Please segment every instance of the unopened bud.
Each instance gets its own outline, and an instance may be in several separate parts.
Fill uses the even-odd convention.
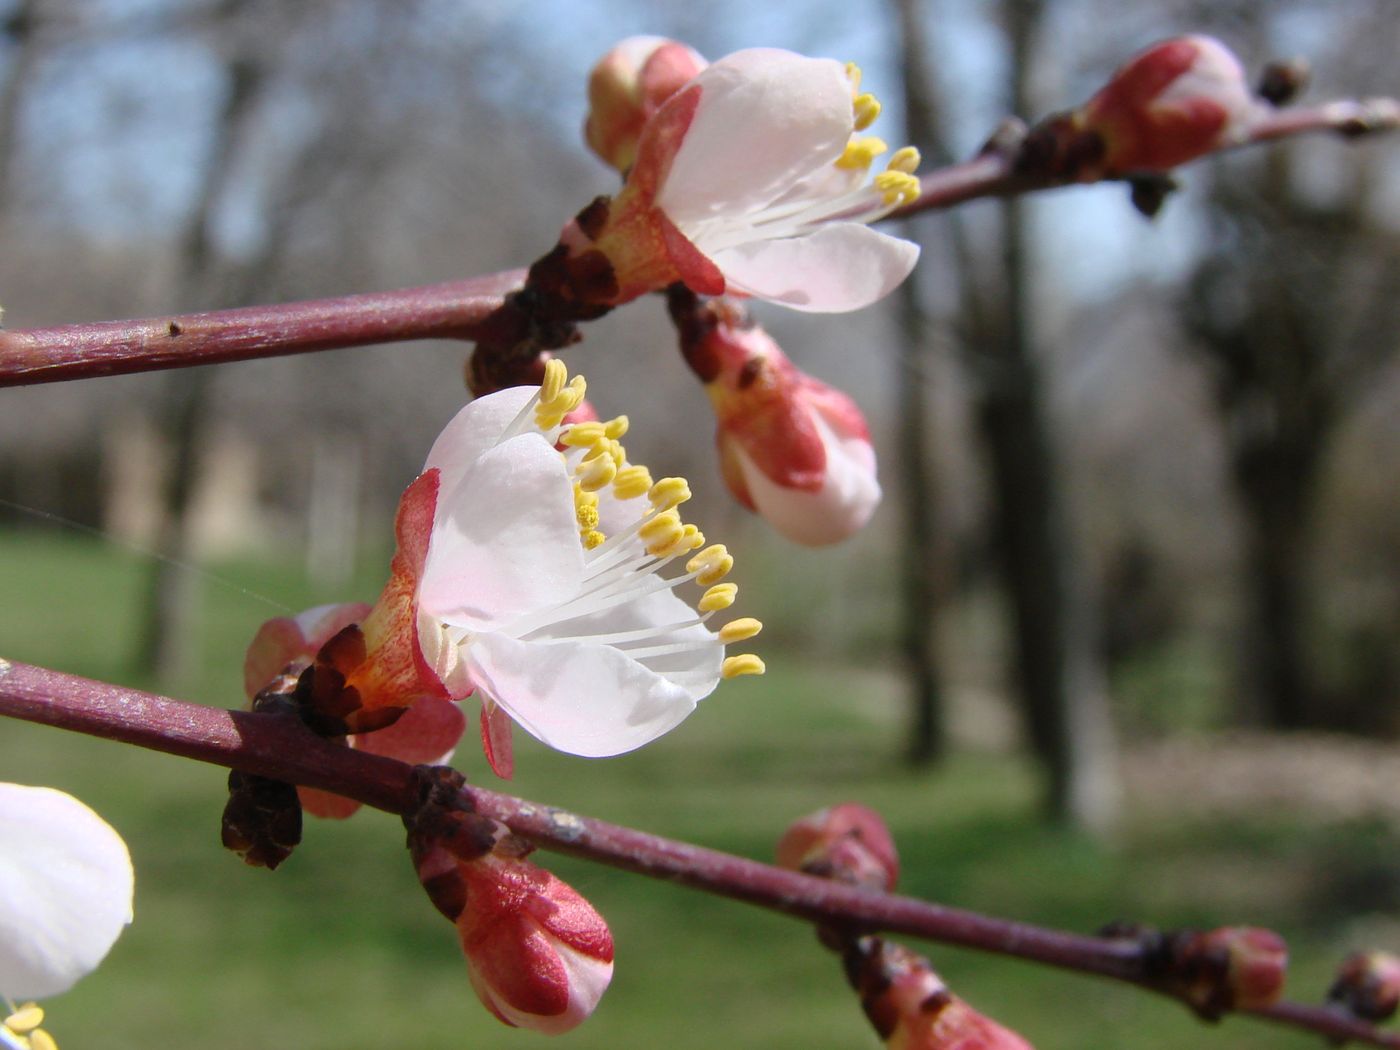
[[[846,803],[815,812],[793,823],[782,836],[776,848],[776,863],[782,867],[882,891],[891,891],[896,884],[899,870],[896,850],[888,829],[880,815],[867,807],[852,803]]]
[[[1400,1003],[1400,957],[1387,952],[1371,951],[1354,953],[1343,962],[1328,996],[1329,1000],[1341,1004],[1356,1017],[1373,1022],[1384,1021],[1394,1015]]]
[[[447,843],[409,834],[415,867],[436,908],[456,924],[468,967],[471,984],[480,1001],[503,1023],[555,1035],[569,1030],[590,1016],[610,982],[613,969],[613,944],[606,922],[582,896],[551,873],[522,858],[503,826],[492,836],[487,819],[467,813],[451,849]],[[472,857],[479,848],[487,851]]]
[[[876,1032],[891,1050],[1034,1050],[1022,1037],[972,1008],[968,1003],[952,993],[926,959],[899,945],[868,936],[852,944],[845,958],[848,975]]]
[[[1266,1007],[1276,1001],[1281,993],[1286,975],[1288,955],[1286,943],[1278,934],[1266,929],[1250,927],[1223,927],[1208,932],[1180,931],[1165,939],[1165,983],[1204,1017],[1214,1019],[1233,1009]]]
[[[1076,126],[1102,139],[1103,150],[1093,175],[1168,170],[1223,146],[1241,142],[1263,111],[1262,103],[1252,95],[1237,57],[1221,43],[1205,35],[1177,37],[1152,46],[1128,61],[1074,117]]]
[[[592,69],[588,85],[589,111],[584,130],[587,145],[604,161],[622,173],[633,165],[641,131],[646,122],[666,100],[708,65],[702,56],[686,45],[656,36],[636,36],[625,39],[608,52]]]
[[[869,521],[880,501],[881,491],[876,475],[876,459],[864,417],[849,396],[799,371],[774,340],[733,304],[713,302],[698,309],[707,316],[702,323],[680,323],[683,354],[705,384],[718,420],[717,441],[724,480],[739,503],[760,514],[786,538],[811,547],[831,544],[850,537]]]

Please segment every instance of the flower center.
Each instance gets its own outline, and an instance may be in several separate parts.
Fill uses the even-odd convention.
[[[683,686],[685,677],[702,672],[667,671],[668,657],[702,648],[721,647],[754,637],[762,624],[753,618],[734,619],[717,632],[692,630],[735,602],[737,585],[722,581],[734,563],[724,544],[710,544],[694,525],[683,522],[677,508],[692,497],[687,480],[676,476],[654,480],[646,466],[630,463],[621,440],[630,426],[626,415],[605,421],[563,422],[582,403],[586,384],[580,375],[569,381],[562,361],[549,360],[539,393],[529,401],[502,434],[501,442],[534,429],[559,450],[571,478],[572,500],[586,567],[576,591],[550,606],[531,611],[495,629],[521,640],[584,641],[611,646]],[[646,617],[626,616],[626,607],[655,593],[674,590],[692,581],[704,589],[690,617],[672,622],[600,631],[598,615],[613,612],[626,622],[642,622]],[[763,661],[750,653],[724,659],[721,672],[724,678],[764,673]],[[665,578],[660,571],[687,554],[683,574]]]

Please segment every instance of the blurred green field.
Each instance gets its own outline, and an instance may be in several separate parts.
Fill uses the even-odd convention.
[[[878,1046],[830,958],[803,925],[738,904],[565,859],[543,858],[608,915],[617,943],[617,977],[594,1019],[569,1036],[552,1041],[501,1027],[473,999],[453,932],[417,888],[395,819],[370,811],[342,824],[310,823],[301,850],[275,874],[244,867],[217,843],[225,777],[222,770],[10,721],[0,727],[0,777],[66,788],[98,808],[126,837],[138,868],[136,920],[102,969],[50,1006],[50,1027],[66,1050],[162,1047],[498,1047],[853,1048]],[[775,655],[769,676],[726,686],[678,731],[641,753],[605,761],[574,760],[520,740],[516,789],[521,795],[762,859],[790,819],[833,801],[861,800],[886,814],[904,857],[906,892],[1031,921],[1087,930],[1116,917],[1171,924],[1257,923],[1281,930],[1295,947],[1293,985],[1299,998],[1316,998],[1341,952],[1387,929],[1394,935],[1395,832],[1378,825],[1308,826],[1280,811],[1226,824],[1135,822],[1111,849],[1047,829],[1034,820],[1035,779],[1024,763],[993,755],[959,757],[933,774],[910,774],[898,764],[900,712],[856,670]],[[0,544],[0,656],[133,684],[134,611],[149,571],[147,560],[81,539],[12,532]],[[976,953],[931,947],[933,959],[954,988],[1045,1050],[1266,1050],[1322,1046],[1319,1041],[1243,1019],[1204,1027],[1178,1007],[1139,992]],[[278,612],[239,587],[298,609],[320,601],[373,596],[380,569],[369,566],[356,593],[318,594],[288,565],[231,565],[216,573],[238,584],[204,586],[200,669],[182,695],[224,705],[238,704],[241,648],[262,619]],[[479,756],[465,746],[458,759],[470,777],[491,780]]]

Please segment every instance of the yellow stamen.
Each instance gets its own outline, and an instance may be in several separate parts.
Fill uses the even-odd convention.
[[[711,612],[723,610],[731,606],[737,597],[737,584],[731,583],[719,583],[709,588],[702,597],[697,608],[702,612]]]
[[[756,654],[743,654],[729,657],[724,660],[722,667],[722,678],[729,679],[746,675],[762,675],[766,669],[764,662]]]
[[[618,500],[625,500],[637,498],[647,493],[653,485],[653,479],[645,466],[633,465],[620,469],[614,481],[613,493]]]
[[[888,161],[887,170],[904,172],[912,175],[917,169],[921,161],[921,155],[917,148],[910,146],[906,146],[896,151]]]
[[[604,534],[596,529],[592,529],[582,533],[581,537],[583,545],[587,550],[593,550],[605,542],[606,538]]]
[[[749,616],[729,622],[720,630],[719,635],[721,643],[728,645],[747,640],[759,634],[762,629],[762,622]]]
[[[854,129],[858,131],[863,131],[870,127],[880,115],[881,105],[874,95],[866,93],[857,96],[853,101]]]
[[[557,359],[551,359],[545,363],[544,376],[540,391],[540,399],[543,404],[554,400],[559,394],[567,379],[567,369],[563,362]]]
[[[723,543],[707,547],[691,558],[686,567],[687,572],[696,574],[696,579],[699,585],[707,587],[720,581],[732,569],[734,562]]]
[[[44,1021],[44,1010],[36,1004],[31,1002],[20,1007],[3,1020],[3,1026],[18,1034],[23,1035],[35,1029]]]
[[[611,483],[616,475],[616,466],[610,456],[601,456],[582,462],[577,469],[577,483],[586,492],[597,492]]]
[[[653,485],[649,493],[649,499],[653,507],[659,511],[668,510],[690,499],[691,493],[686,479],[678,477],[667,477],[659,480]]]
[[[888,205],[905,204],[916,200],[920,192],[920,184],[917,177],[901,171],[884,171],[873,179],[875,187],[882,192],[884,203]]]
[[[620,415],[604,423],[606,437],[617,440],[626,434],[629,428],[629,418],[625,415]]]
[[[853,61],[849,61],[845,63],[845,71],[848,79],[851,83],[853,93],[858,93],[862,78],[862,72],[859,66]]]
[[[572,424],[561,437],[560,442],[567,447],[590,447],[605,437],[604,424],[596,421],[588,421]]]
[[[688,550],[697,550],[705,545],[705,536],[697,527],[691,524],[684,525],[684,534],[685,548]]]
[[[835,167],[844,170],[864,170],[869,168],[875,157],[885,153],[889,147],[882,139],[872,136],[855,138],[848,143],[841,157],[835,161]]]
[[[596,507],[576,506],[576,518],[579,528],[585,532],[596,528],[599,522],[599,514]]]
[[[654,516],[641,525],[638,531],[643,542],[649,548],[663,539],[667,546],[684,535],[683,527],[678,513],[671,509]]]

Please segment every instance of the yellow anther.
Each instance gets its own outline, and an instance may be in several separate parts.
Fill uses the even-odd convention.
[[[920,183],[917,177],[901,171],[886,171],[874,177],[874,186],[882,192],[884,203],[888,205],[905,204],[916,200],[920,192]]]
[[[759,634],[762,629],[762,622],[749,616],[729,622],[719,631],[719,638],[722,644],[728,645],[747,640]]]
[[[686,567],[687,572],[696,574],[696,579],[699,584],[707,587],[720,581],[733,567],[733,559],[723,544],[716,544],[705,548],[691,558]]]
[[[604,423],[606,436],[614,440],[619,439],[626,434],[629,428],[629,418],[625,415],[620,415]]]
[[[691,524],[684,525],[684,533],[683,537],[686,550],[697,550],[705,545],[705,536],[697,527]]]
[[[875,158],[888,150],[888,144],[878,137],[870,136],[850,140],[841,157],[835,161],[835,167],[845,170],[864,170],[869,168]]]
[[[700,612],[711,612],[723,610],[731,606],[737,597],[737,585],[733,583],[721,583],[713,585],[705,592],[697,605]]]
[[[667,477],[659,480],[653,485],[649,493],[649,499],[653,507],[658,510],[666,510],[674,507],[690,499],[691,493],[686,479],[678,477]]]
[[[596,421],[586,421],[571,425],[561,437],[561,443],[568,447],[587,447],[592,446],[605,437],[604,424]]]
[[[917,147],[907,146],[896,151],[888,161],[887,170],[904,172],[912,175],[917,169],[921,161],[921,155]]]
[[[683,532],[675,532],[670,543],[663,545],[659,544],[647,547],[648,554],[661,559],[668,559],[680,556],[690,549]]]
[[[845,63],[845,71],[848,79],[851,83],[853,93],[859,92],[862,76],[862,72],[859,66],[855,62],[849,61]]]
[[[646,466],[632,465],[620,469],[614,480],[613,494],[619,500],[635,499],[645,494],[652,488],[653,480]]]
[[[57,1044],[47,1031],[40,1029],[34,1029],[28,1036],[30,1050],[58,1050]]]
[[[44,1021],[44,1010],[36,1004],[31,1002],[24,1005],[12,1013],[1,1022],[4,1026],[13,1032],[22,1035],[28,1033],[35,1029]]]
[[[722,678],[729,679],[746,675],[762,675],[766,669],[764,662],[755,654],[742,654],[729,657],[724,660],[722,667]]]
[[[881,103],[872,95],[867,93],[856,96],[853,102],[854,130],[863,131],[870,127],[881,114]]]
[[[568,378],[567,369],[563,362],[557,359],[551,359],[545,363],[544,376],[540,390],[540,403],[548,403],[554,400],[559,394]]]
[[[611,483],[616,474],[616,466],[610,457],[603,456],[586,460],[577,468],[577,483],[586,492],[597,492]]]
[[[606,536],[595,528],[581,533],[581,537],[583,545],[587,550],[593,550],[605,542]]]
[[[596,506],[576,506],[576,520],[580,529],[585,532],[596,528],[599,523],[599,514]]]
[[[664,537],[669,538],[683,534],[683,526],[678,513],[674,510],[669,510],[655,515],[643,523],[639,529],[639,537],[649,546],[654,542]]]

